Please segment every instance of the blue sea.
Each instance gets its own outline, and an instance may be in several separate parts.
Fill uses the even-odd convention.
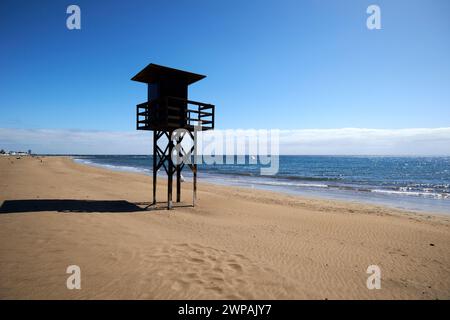
[[[203,181],[219,184],[269,190],[297,195],[326,198],[385,205],[402,209],[450,214],[450,157],[392,157],[370,156],[279,156],[279,172],[273,176],[260,176],[261,165],[255,164],[249,164],[250,158],[246,157],[246,164],[233,164],[199,165],[199,184]],[[145,155],[85,155],[81,156],[73,155],[74,161],[80,163],[108,168],[113,170],[139,172],[146,174],[152,174],[152,157]],[[190,169],[186,168],[183,173],[187,182],[191,177]],[[163,168],[159,174],[165,173]]]

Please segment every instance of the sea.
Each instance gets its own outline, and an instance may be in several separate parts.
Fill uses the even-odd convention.
[[[279,171],[274,175],[261,175],[261,168],[268,165],[257,164],[253,157],[246,156],[243,164],[237,164],[237,157],[232,161],[228,161],[223,157],[224,164],[199,164],[198,182],[208,182],[217,184],[267,190],[310,197],[342,200],[389,206],[394,208],[443,214],[450,214],[450,157],[409,157],[363,156],[287,156],[279,156]],[[75,162],[120,171],[135,172],[152,175],[152,156],[144,155],[71,155]],[[182,173],[186,182],[190,181],[193,175],[187,167]],[[160,169],[159,175],[165,174],[164,169]]]

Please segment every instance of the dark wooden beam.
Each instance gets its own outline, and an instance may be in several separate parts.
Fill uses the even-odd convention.
[[[174,172],[172,158],[173,146],[173,142],[171,138],[172,132],[169,132],[168,135],[169,138],[168,143],[168,153],[167,157],[168,163],[168,171],[167,169],[168,175],[168,202],[167,207],[169,210],[172,209],[172,194],[173,174]]]
[[[157,164],[157,149],[158,133],[157,131],[153,131],[153,205],[157,204],[156,203],[156,195],[157,175],[157,169],[158,171]]]

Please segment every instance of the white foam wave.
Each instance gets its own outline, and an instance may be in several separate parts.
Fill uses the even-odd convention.
[[[152,171],[150,169],[140,168],[130,166],[116,165],[106,164],[102,164],[96,163],[92,161],[84,159],[74,158],[76,159],[73,159],[75,162],[91,166],[103,168],[112,170],[117,171],[133,172],[140,173],[148,173]]]
[[[267,185],[281,186],[285,186],[304,187],[325,188],[326,188],[330,187],[329,186],[325,184],[300,183],[286,182],[280,182],[273,181],[269,182],[259,182],[257,183]]]
[[[431,192],[429,190],[425,191],[407,191],[401,190],[403,191],[392,190],[378,189],[374,189],[370,191],[376,193],[391,194],[402,195],[411,196],[415,196],[430,197],[436,199],[448,199],[450,198],[450,194],[445,193],[441,193]]]

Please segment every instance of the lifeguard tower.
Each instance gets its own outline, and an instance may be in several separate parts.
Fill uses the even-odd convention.
[[[188,100],[188,86],[206,77],[206,76],[150,63],[130,80],[146,83],[148,87],[148,96],[147,101],[136,106],[136,129],[153,131],[153,205],[156,205],[156,197],[157,175],[158,170],[163,167],[168,177],[167,209],[172,209],[172,196],[173,174],[176,173],[176,180],[177,190],[176,201],[181,202],[181,173],[186,163],[193,172],[193,207],[196,201],[197,165],[194,161],[179,163],[179,161],[173,161],[174,153],[180,157],[188,157],[192,159],[193,154],[196,150],[196,143],[193,130],[214,130],[214,115],[215,105]],[[183,139],[188,134],[193,141],[192,146],[187,153],[181,145]],[[164,135],[167,141],[163,141]],[[172,133],[177,130],[176,134]],[[165,145],[160,145],[165,142]]]

